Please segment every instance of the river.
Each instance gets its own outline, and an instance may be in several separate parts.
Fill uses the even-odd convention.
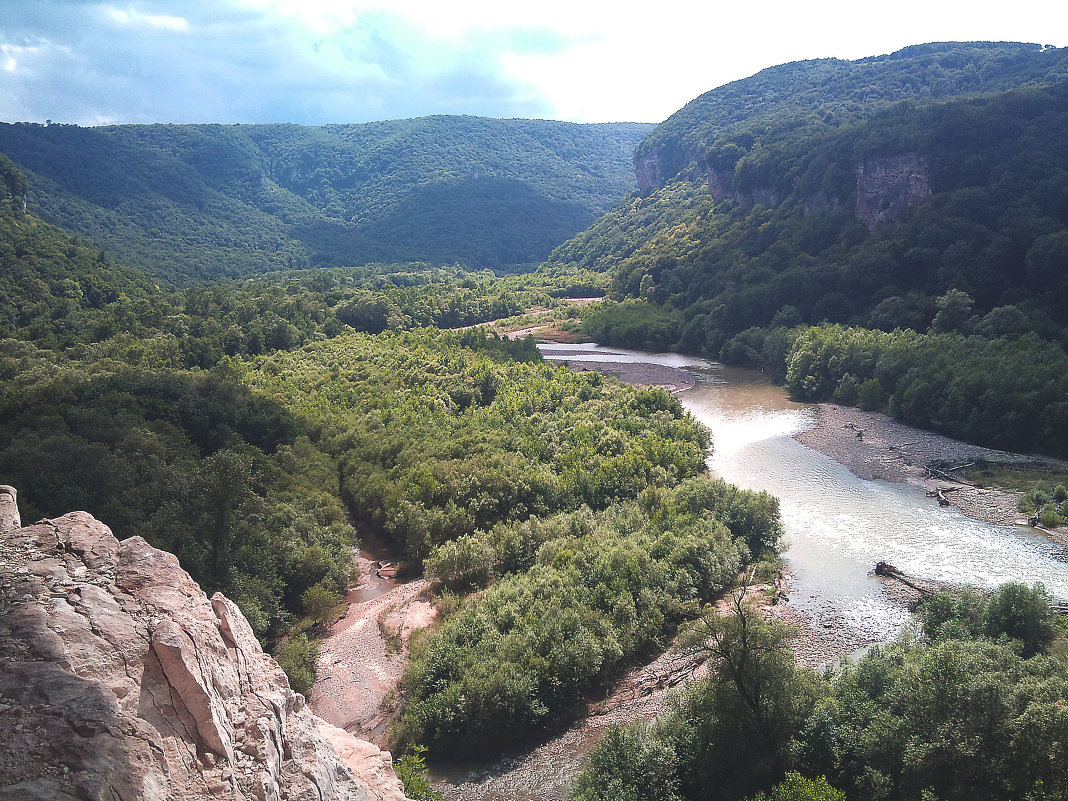
[[[765,490],[779,497],[786,536],[784,558],[791,575],[790,605],[811,625],[812,636],[850,647],[892,640],[912,619],[906,609],[889,595],[885,583],[869,574],[877,560],[884,560],[917,577],[993,588],[1006,580],[1042,581],[1055,596],[1068,599],[1068,553],[1030,529],[994,526],[970,519],[955,509],[940,508],[919,486],[861,479],[832,459],[799,443],[792,435],[815,424],[814,407],[789,400],[784,389],[772,384],[760,373],[675,354],[656,354],[607,348],[589,344],[541,344],[543,357],[609,373],[625,365],[631,379],[659,381],[668,367],[692,372],[694,379],[667,380],[672,386],[693,386],[677,395],[683,406],[713,431],[714,451],[708,462],[710,472],[746,489]],[[451,801],[518,801],[563,799],[585,756],[610,723],[658,716],[665,707],[663,692],[622,705],[611,714],[578,721],[570,730],[540,745],[512,751],[491,765],[434,765],[435,786]]]
[[[814,407],[791,401],[782,387],[771,384],[762,373],[675,354],[654,354],[586,345],[541,345],[545,358],[611,369],[612,364],[642,363],[682,368],[697,375],[696,386],[677,395],[683,406],[713,431],[714,451],[708,463],[711,472],[745,489],[766,490],[779,498],[786,536],[784,558],[792,575],[791,605],[811,616],[815,625],[847,626],[863,641],[890,641],[910,620],[908,612],[886,595],[883,582],[870,575],[876,561],[885,560],[914,577],[993,588],[1007,581],[1042,582],[1055,598],[1068,599],[1068,565],[1065,550],[1029,528],[991,525],[971,519],[955,509],[938,507],[918,485],[861,479],[829,457],[798,442],[792,435],[814,425]]]

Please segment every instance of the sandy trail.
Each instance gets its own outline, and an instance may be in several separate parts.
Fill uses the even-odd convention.
[[[320,645],[317,680],[312,689],[309,702],[317,714],[333,724],[382,745],[387,721],[393,708],[391,693],[396,687],[408,662],[408,641],[412,632],[429,625],[436,618],[437,608],[420,597],[429,586],[427,580],[419,580],[391,587],[376,576],[374,561],[357,556],[360,581],[349,598],[358,598],[361,591],[371,587],[382,590],[384,594],[351,603],[345,616],[332,627],[328,636]]]

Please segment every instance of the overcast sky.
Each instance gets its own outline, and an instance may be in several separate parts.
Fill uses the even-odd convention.
[[[292,122],[315,124],[398,118],[440,113],[564,119],[578,122],[625,121],[659,122],[698,94],[777,63],[817,57],[859,58],[927,41],[1001,40],[1068,46],[1068,1],[950,2],[943,0],[739,2],[656,0],[634,4],[554,0],[511,3],[499,0],[127,0],[0,0],[0,121],[53,121],[83,124],[159,122]]]

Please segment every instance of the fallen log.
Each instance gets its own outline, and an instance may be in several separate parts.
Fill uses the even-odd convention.
[[[889,563],[884,561],[876,562],[874,572],[878,576],[895,579],[918,592],[921,596],[928,597],[935,595],[934,591],[916,584],[911,580],[905,574]]]

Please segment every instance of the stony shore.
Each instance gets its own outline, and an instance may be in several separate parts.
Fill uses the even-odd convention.
[[[693,373],[678,367],[640,362],[628,363],[624,362],[568,361],[563,359],[559,360],[576,372],[592,371],[612,376],[629,385],[641,387],[659,387],[675,393],[693,388],[697,381]]]
[[[996,488],[980,488],[928,476],[924,467],[931,464],[961,464],[981,459],[1011,465],[1040,466],[1063,469],[1066,463],[1040,456],[1025,455],[976,446],[903,424],[883,414],[822,402],[816,406],[817,413],[815,426],[794,436],[800,442],[833,458],[861,478],[915,483],[930,491],[952,487],[954,491],[944,494],[947,500],[969,517],[997,525],[1026,524],[1024,517],[1017,509],[1020,493]]]

